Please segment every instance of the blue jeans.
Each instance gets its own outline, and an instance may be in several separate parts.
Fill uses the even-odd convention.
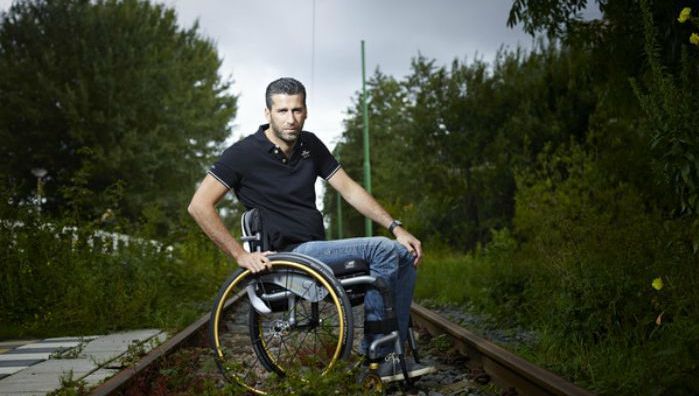
[[[410,308],[416,276],[416,272],[413,264],[414,258],[405,247],[395,241],[385,237],[365,237],[325,241],[313,241],[304,243],[296,247],[293,251],[313,257],[327,264],[341,263],[347,261],[360,259],[369,263],[370,272],[372,276],[383,278],[388,284],[394,295],[394,305],[398,323],[401,340],[405,341],[407,336]],[[366,293],[364,302],[365,320],[382,320],[384,316],[383,300],[379,292],[371,287]],[[362,344],[362,352],[367,353],[370,342],[382,335],[365,335]],[[385,345],[378,349],[379,355],[384,355],[393,351],[391,345]]]

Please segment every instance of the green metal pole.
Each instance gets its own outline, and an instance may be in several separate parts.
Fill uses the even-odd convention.
[[[338,239],[342,239],[343,237],[343,230],[342,209],[342,199],[341,195],[338,191],[337,194],[337,225]]]
[[[368,106],[367,100],[366,85],[365,60],[365,43],[362,39],[361,44],[362,74],[362,96],[363,118],[363,133],[364,155],[364,182],[366,191],[371,194],[371,175],[370,154],[369,131]],[[373,224],[371,219],[365,217],[365,232],[366,236],[372,236],[373,232],[372,228]]]
[[[341,195],[339,191],[336,192],[337,198],[337,231],[338,239],[343,239],[343,228],[342,205],[342,199]],[[337,160],[341,162],[340,153],[341,155],[340,149],[338,146],[337,155]]]

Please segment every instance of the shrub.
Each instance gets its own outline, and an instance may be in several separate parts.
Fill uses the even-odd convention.
[[[77,222],[69,216],[59,217],[38,216],[34,208],[8,204],[5,198],[0,205],[0,244],[7,247],[0,254],[1,265],[0,312],[0,337],[18,337],[103,332],[136,327],[151,327],[172,328],[184,326],[206,310],[220,283],[232,269],[217,248],[197,230],[192,227],[169,245],[165,242],[159,244],[133,237],[127,247],[122,243],[115,250],[111,241],[102,240],[96,235],[105,234],[110,224]]]

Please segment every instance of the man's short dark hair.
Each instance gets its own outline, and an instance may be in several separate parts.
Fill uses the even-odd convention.
[[[278,94],[293,95],[297,95],[301,94],[303,97],[303,103],[306,107],[306,91],[304,85],[296,79],[285,77],[276,80],[270,83],[267,87],[265,96],[267,108],[271,110],[272,104],[272,96]]]

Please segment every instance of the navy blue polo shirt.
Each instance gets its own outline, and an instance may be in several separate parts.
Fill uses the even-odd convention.
[[[209,173],[229,189],[233,190],[246,209],[257,208],[261,211],[264,228],[271,249],[279,251],[290,250],[302,242],[325,239],[322,215],[316,207],[315,181],[318,176],[328,180],[341,166],[327,148],[313,133],[302,131],[289,158],[273,143],[266,137],[264,131],[270,126],[266,124],[260,126],[257,132],[237,142],[224,151],[219,160],[210,168]]]

